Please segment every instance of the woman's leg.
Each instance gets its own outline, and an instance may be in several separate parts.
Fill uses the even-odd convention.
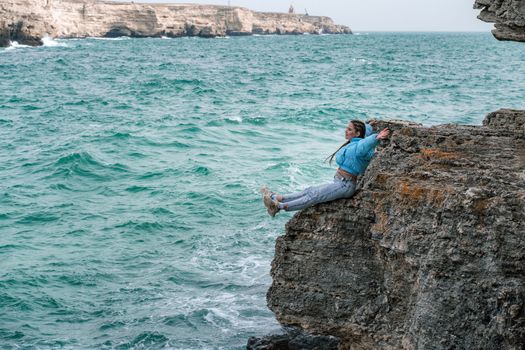
[[[310,188],[306,188],[305,190],[298,192],[297,192],[290,194],[280,195],[276,194],[275,199],[280,202],[282,203],[286,203],[300,198],[305,196],[307,193],[309,189]]]
[[[264,187],[261,187],[260,191],[263,195],[263,196],[267,195],[273,200],[280,202],[287,202],[293,200],[294,200],[305,195],[306,191],[306,190],[299,192],[284,195],[278,194],[269,190],[266,186],[262,186]]]
[[[279,208],[288,211],[300,210],[314,205],[319,203],[326,202],[341,198],[349,198],[354,194],[356,185],[353,181],[343,181],[337,178],[331,183],[310,187],[301,192],[302,195],[290,201],[279,203]],[[283,199],[287,199],[285,195]]]

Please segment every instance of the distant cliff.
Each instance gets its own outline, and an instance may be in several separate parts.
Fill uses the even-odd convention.
[[[352,33],[348,27],[334,24],[331,18],[283,13],[261,13],[238,7],[185,4],[154,4],[126,3],[90,0],[1,0],[0,5],[0,46],[6,46],[11,41],[17,41],[22,44],[36,45],[41,44],[41,38],[46,35],[53,37],[113,37],[117,36],[150,37],[166,36],[171,37],[190,36],[211,37],[227,35],[329,33]]]
[[[492,32],[495,37],[499,40],[508,40],[525,42],[525,1],[521,0],[475,0],[474,8],[482,10],[478,18],[483,21],[491,23],[495,23],[495,28]]]
[[[293,339],[277,338],[281,343],[316,344],[312,346],[287,347],[294,349],[521,349],[525,343],[525,111],[501,110],[487,116],[483,126],[444,125],[429,127],[403,122],[377,122],[376,129],[387,127],[394,131],[390,139],[382,142],[375,157],[358,185],[358,192],[353,198],[317,205],[296,214],[286,225],[286,234],[278,238],[271,272],[273,283],[267,294],[268,305],[281,324],[297,327],[310,333],[338,337],[340,342],[335,347],[333,338],[322,337],[313,341],[310,336],[294,335]],[[249,349],[273,349],[266,339],[251,339]]]

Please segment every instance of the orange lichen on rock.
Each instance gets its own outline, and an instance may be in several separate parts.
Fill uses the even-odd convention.
[[[492,202],[492,199],[490,198],[482,198],[484,199],[479,199],[475,200],[473,206],[474,212],[481,216],[484,215],[485,215],[486,210],[489,208]]]
[[[425,148],[420,151],[422,157],[429,160],[431,159],[448,160],[454,160],[459,158],[459,156],[457,153],[449,152],[442,151],[434,148]]]
[[[391,175],[383,173],[379,173],[375,179],[375,182],[382,185],[386,184],[387,180],[391,178]]]
[[[445,200],[448,192],[450,192],[448,188],[440,187],[435,187],[423,186],[420,184],[414,183],[407,180],[401,180],[397,183],[396,190],[403,201],[405,200],[412,204],[419,202],[423,202],[432,203],[437,206],[441,206]]]

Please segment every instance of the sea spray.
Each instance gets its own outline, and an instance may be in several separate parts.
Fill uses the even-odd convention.
[[[48,35],[46,35],[42,38],[43,46],[48,47],[67,47],[67,44],[63,42],[60,42],[54,39]]]

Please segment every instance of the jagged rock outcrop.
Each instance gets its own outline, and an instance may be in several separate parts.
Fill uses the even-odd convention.
[[[521,0],[476,0],[474,6],[475,9],[482,9],[482,10],[478,18],[483,21],[491,23],[495,23],[495,29],[491,31],[496,39],[501,40],[508,40],[525,42],[525,1]]]
[[[483,125],[492,127],[503,128],[507,128],[507,125],[512,125],[512,129],[518,130],[525,131],[525,110],[505,109],[501,109],[499,110],[488,114],[483,122]]]
[[[286,234],[278,238],[271,272],[273,283],[267,294],[268,305],[281,324],[295,326],[315,334],[336,336],[341,339],[340,349],[522,349],[525,342],[525,148],[524,111],[501,110],[488,116],[483,126],[446,125],[429,127],[403,122],[376,122],[376,130],[388,126],[393,132],[389,140],[383,141],[363,178],[359,182],[358,191],[353,198],[318,205],[298,213],[286,224]]]
[[[285,334],[271,335],[261,338],[253,337],[248,340],[247,350],[336,350],[339,348],[340,342],[338,338],[331,336],[318,336],[312,335],[292,327],[286,330]]]
[[[117,36],[150,37],[166,36],[170,37],[191,36],[211,37],[230,35],[326,33],[352,33],[348,27],[335,25],[330,18],[282,13],[260,13],[239,7],[185,4],[154,4],[126,3],[90,0],[1,0],[0,5],[0,46],[7,46],[11,40],[30,45],[41,43],[41,38],[46,35],[53,37],[113,37]]]

